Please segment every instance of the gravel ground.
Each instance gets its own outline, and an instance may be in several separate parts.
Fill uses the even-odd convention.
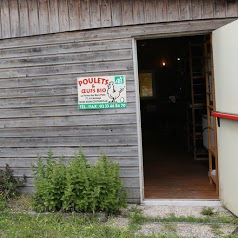
[[[199,207],[181,206],[166,206],[146,205],[141,205],[139,206],[138,207],[143,210],[142,211],[145,216],[157,217],[158,216],[162,217],[166,217],[170,215],[170,214],[174,214],[176,216],[189,216],[200,217],[204,217],[201,213],[202,209],[204,208],[203,206]],[[230,216],[231,214],[228,210],[223,207],[219,206],[215,207],[213,207],[214,209],[213,211],[217,213],[217,215],[222,216]]]
[[[154,222],[150,222],[148,223],[144,223],[141,227],[137,232],[137,234],[142,234],[146,235],[159,234],[157,233],[169,235],[176,234],[181,237],[211,238],[220,238],[230,234],[235,230],[236,226],[231,224],[215,224],[215,225],[195,223],[180,223],[170,222],[166,223]],[[112,217],[108,218],[108,224],[115,227],[119,227],[123,229],[127,229],[129,224],[129,220],[126,216],[127,210],[131,210],[132,207],[136,207],[141,210],[144,215],[148,217],[168,217],[171,213],[178,217],[181,216],[206,217],[200,213],[204,207],[182,206],[172,206],[150,205],[129,205],[128,209],[122,211],[122,216]],[[228,210],[221,206],[215,206],[213,211],[216,213],[216,216],[233,216]]]

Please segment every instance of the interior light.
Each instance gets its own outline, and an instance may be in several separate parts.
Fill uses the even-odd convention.
[[[178,61],[180,61],[180,58],[177,58]]]
[[[164,62],[161,63],[163,64],[161,65],[166,66],[166,63]]]

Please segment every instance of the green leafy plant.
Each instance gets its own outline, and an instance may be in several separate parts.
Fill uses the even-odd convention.
[[[117,213],[120,208],[128,206],[126,205],[127,192],[123,188],[123,183],[119,175],[120,169],[119,164],[108,159],[108,157],[101,152],[101,153],[96,163],[88,163],[82,150],[82,147],[75,156],[74,159],[69,161],[68,164],[64,164],[62,158],[59,160],[52,160],[53,155],[50,149],[45,164],[42,159],[38,156],[37,161],[37,165],[34,169],[35,180],[34,178],[35,192],[33,199],[33,208],[37,211],[57,211],[61,210],[65,211],[88,212],[93,212],[104,211],[108,213]]]
[[[62,205],[62,201],[61,199],[64,193],[65,188],[66,184],[66,167],[63,162],[63,156],[59,161],[53,160],[53,155],[50,149],[47,157],[45,165],[42,160],[38,155],[37,162],[37,167],[33,167],[34,174],[35,176],[34,183],[36,191],[35,195],[33,198],[33,206],[36,211],[56,211],[61,209]]]
[[[7,164],[6,163],[5,170],[0,170],[0,199],[2,200],[6,200],[10,198],[12,198],[18,195],[19,193],[19,188],[25,185],[26,183],[26,177],[24,174],[22,179],[14,176],[14,170],[10,168],[11,167]]]
[[[74,160],[70,161],[67,168],[66,179],[66,186],[64,194],[62,198],[63,202],[63,210],[75,210],[84,211],[88,210],[88,204],[89,200],[87,200],[87,194],[90,186],[89,184],[88,171],[88,167],[87,162],[85,156],[82,151],[82,149],[81,148],[79,154],[75,154]]]

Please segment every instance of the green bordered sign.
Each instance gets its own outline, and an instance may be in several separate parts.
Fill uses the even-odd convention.
[[[82,110],[87,109],[104,109],[125,108],[127,107],[126,94],[126,77],[123,75],[118,75],[116,76],[112,76],[90,77],[83,77],[77,78],[78,94],[78,109]]]

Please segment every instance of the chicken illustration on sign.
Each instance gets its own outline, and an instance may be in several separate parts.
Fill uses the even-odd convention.
[[[125,87],[116,89],[113,81],[112,81],[106,86],[108,87],[107,91],[108,97],[112,99],[112,102],[116,102],[116,99],[119,98],[121,93],[124,89],[124,88]],[[122,99],[123,101],[123,98]]]
[[[111,76],[91,77],[77,78],[78,94],[78,107],[80,110],[87,109],[102,109],[119,108],[123,108],[127,107],[126,96],[126,77],[123,75],[119,75],[117,76]]]

